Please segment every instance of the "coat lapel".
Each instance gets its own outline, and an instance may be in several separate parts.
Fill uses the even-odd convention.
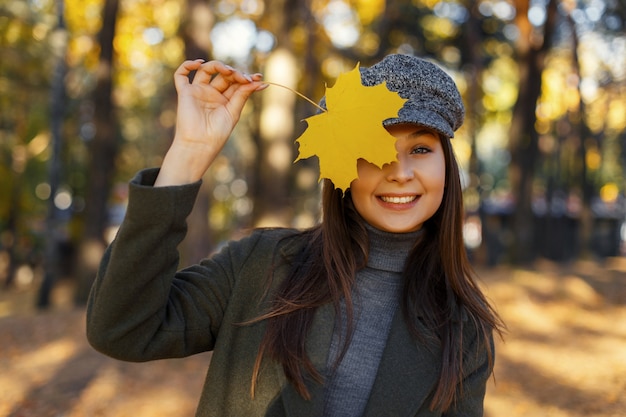
[[[433,390],[439,374],[440,349],[436,347],[427,347],[411,335],[404,320],[402,312],[398,311],[394,318],[388,339],[365,413],[365,417],[396,416],[415,416]]]
[[[326,372],[326,366],[334,325],[334,320],[335,314],[332,302],[319,308],[315,315],[309,335],[307,339],[307,352],[315,368],[324,376]],[[313,382],[307,383],[312,397],[310,401],[303,399],[286,379],[281,365],[276,364],[276,370],[282,389],[281,395],[287,416],[310,417],[320,417],[323,415],[324,399],[324,389],[323,385]]]

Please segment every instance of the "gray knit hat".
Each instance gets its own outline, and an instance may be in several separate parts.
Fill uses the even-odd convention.
[[[401,97],[408,100],[399,112],[398,118],[388,119],[383,122],[384,127],[404,123],[412,123],[432,128],[450,138],[454,137],[454,132],[462,125],[464,118],[464,106],[458,90],[452,78],[435,64],[413,56],[395,54],[386,56],[383,60],[368,68],[361,68],[361,78],[364,86],[374,86],[386,81],[387,88],[391,91],[398,92]]]
[[[408,100],[399,112],[398,117],[384,120],[382,125],[387,126],[408,123],[425,126],[433,129],[449,138],[454,137],[454,133],[463,123],[465,111],[460,94],[454,82],[449,75],[436,65],[428,61],[410,55],[392,54],[370,67],[360,67],[361,78],[363,86],[374,86],[386,81],[388,90],[396,92],[403,98]],[[325,99],[320,103],[325,108]]]

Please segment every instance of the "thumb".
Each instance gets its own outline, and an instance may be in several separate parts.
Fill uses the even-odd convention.
[[[250,96],[256,91],[260,91],[266,88],[268,84],[263,84],[258,81],[254,81],[247,84],[239,85],[233,93],[225,107],[226,107],[231,115],[233,115],[234,120],[238,120],[245,105]]]

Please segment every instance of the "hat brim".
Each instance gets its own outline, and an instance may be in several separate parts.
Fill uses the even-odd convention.
[[[407,109],[405,106],[399,113],[399,117],[387,119],[382,122],[385,127],[403,124],[412,124],[427,127],[434,130],[448,138],[454,138],[454,132],[450,127],[449,122],[441,116],[435,112],[427,109]]]

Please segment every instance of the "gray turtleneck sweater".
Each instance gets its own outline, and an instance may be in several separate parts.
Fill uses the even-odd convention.
[[[385,232],[367,225],[370,248],[366,267],[357,272],[355,287],[353,291],[354,319],[354,332],[349,346],[337,368],[332,372],[337,357],[340,353],[346,336],[345,313],[345,305],[342,306],[344,312],[342,326],[336,326],[331,343],[328,363],[328,367],[331,371],[326,380],[325,417],[344,417],[361,416],[364,411],[374,382],[393,318],[398,308],[402,286],[402,273],[408,253],[415,242],[419,232],[400,234]]]

